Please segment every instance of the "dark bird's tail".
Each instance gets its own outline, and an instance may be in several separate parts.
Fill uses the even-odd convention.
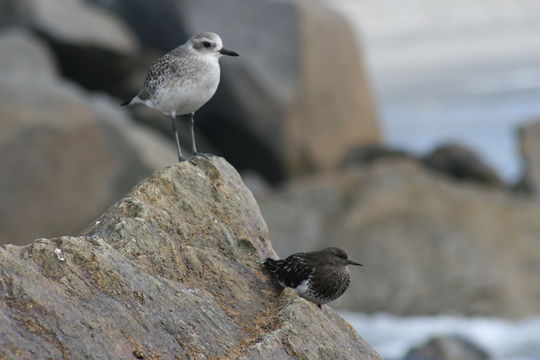
[[[277,270],[278,266],[277,267],[278,263],[279,260],[275,260],[270,258],[268,258],[264,261],[263,265],[271,272],[275,272]]]
[[[124,102],[121,104],[119,105],[123,106],[126,106],[130,104],[132,100],[127,100],[129,101]]]

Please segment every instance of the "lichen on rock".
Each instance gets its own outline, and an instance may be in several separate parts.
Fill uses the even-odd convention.
[[[220,157],[175,164],[157,172],[141,183],[84,230],[81,235],[38,240],[24,247],[5,245],[0,250],[0,359],[60,359],[381,359],[343,319],[328,307],[322,310],[290,293],[279,294],[260,264],[263,258],[276,255],[268,239],[268,231],[257,204],[235,170]],[[65,260],[58,258],[58,248]]]

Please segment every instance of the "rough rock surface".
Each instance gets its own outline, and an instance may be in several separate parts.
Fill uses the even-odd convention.
[[[100,5],[109,6],[131,26],[143,45],[167,51],[179,45],[196,32],[210,29],[222,35],[226,47],[239,52],[240,58],[222,60],[222,81],[215,97],[197,113],[196,123],[215,147],[239,169],[255,169],[272,181],[280,180],[290,175],[331,168],[338,164],[349,147],[362,143],[378,143],[380,139],[376,117],[368,82],[353,34],[344,18],[320,3],[311,1],[233,0],[224,2],[211,0],[164,0],[156,3],[143,0],[119,0],[112,2],[93,0]],[[330,146],[323,146],[329,139],[341,139]]]
[[[537,236],[540,232],[540,203],[499,189],[452,181],[425,170],[417,161],[405,160],[380,161],[370,166],[350,168],[339,174],[291,181],[274,196],[258,196],[261,211],[268,223],[276,251],[283,256],[298,250],[309,251],[332,245],[343,247],[351,257],[365,266],[353,276],[351,287],[335,304],[349,309],[368,312],[387,311],[398,314],[425,314],[457,312],[471,314],[518,317],[536,314],[540,311],[540,287],[535,280],[540,269],[540,243]]]
[[[133,54],[137,47],[137,43],[121,20],[97,7],[93,6],[82,0],[0,0],[0,7],[2,13],[0,17],[0,27],[13,26],[24,26],[58,42],[80,46],[84,45],[108,49],[117,52],[128,54]]]
[[[404,360],[487,360],[491,358],[488,353],[474,344],[462,338],[455,336],[440,336],[430,340],[425,344],[413,349],[407,353]]]
[[[403,150],[391,148],[380,144],[369,144],[365,145],[359,145],[350,149],[346,154],[341,164],[343,168],[369,164],[378,161],[389,159],[415,159],[415,156]]]
[[[299,252],[319,250],[326,247],[332,235],[335,231],[335,227],[344,215],[345,207],[344,191],[327,177],[315,177],[290,181],[278,191],[267,190],[257,191],[248,180],[248,186],[253,190],[261,208],[264,217],[271,230],[271,239],[276,242],[274,247],[281,257],[285,257],[293,253]]]
[[[467,181],[479,183],[486,185],[500,186],[502,183],[496,172],[471,150],[461,145],[450,144],[441,146],[435,149],[423,158],[423,162],[427,167],[436,171],[447,175],[459,181]]]
[[[4,31],[0,37],[0,125],[0,167],[3,171],[0,182],[0,243],[27,244],[38,236],[52,236],[77,232],[90,220],[102,212],[125,193],[139,180],[176,159],[174,148],[170,142],[133,124],[114,102],[104,96],[96,96],[85,92],[78,87],[59,78],[52,56],[43,43],[28,33],[20,30]]]
[[[0,0],[0,28],[17,27],[23,27],[46,41],[53,51],[61,73],[89,89],[106,91],[116,96],[124,96],[130,85],[131,75],[145,60],[138,52],[138,44],[128,27],[117,16],[83,0]]]
[[[199,158],[193,162],[178,163],[157,172],[136,187],[83,232],[81,236],[40,239],[24,247],[6,245],[0,248],[0,359],[53,359],[276,359],[381,359],[344,320],[327,306],[323,310],[288,292],[281,296],[261,267],[262,258],[276,256],[268,239],[268,231],[252,195],[243,184],[237,172],[220,157],[209,160]]]
[[[379,142],[379,130],[373,101],[370,91],[368,78],[358,49],[359,45],[348,23],[342,16],[320,3],[316,7],[313,1],[298,1],[299,32],[298,47],[300,51],[300,77],[292,107],[288,108],[284,123],[285,130],[288,167],[294,173],[308,172],[313,169],[332,169],[339,164],[348,150],[358,144]]]
[[[519,130],[519,136],[521,153],[523,158],[523,176],[521,180],[521,189],[534,194],[538,197],[540,194],[540,122],[533,122],[533,123],[523,126]]]
[[[344,158],[341,166],[344,168],[370,164],[378,161],[392,159],[408,159],[413,161],[417,161],[430,170],[440,175],[444,175],[456,181],[468,182],[480,184],[487,186],[504,187],[503,183],[495,171],[472,150],[461,145],[455,144],[441,145],[428,154],[422,157],[418,157],[403,150],[391,148],[376,144],[368,144],[351,148]]]

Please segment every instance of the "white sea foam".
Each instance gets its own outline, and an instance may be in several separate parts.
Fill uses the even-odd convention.
[[[368,315],[359,313],[341,312],[342,316],[349,321],[365,340],[373,346],[385,360],[401,360],[410,348],[423,344],[430,338],[437,335],[459,335],[478,345],[491,354],[496,360],[540,360],[540,316],[518,321],[512,321],[495,318],[451,316],[449,315],[402,317],[386,314],[380,314]]]

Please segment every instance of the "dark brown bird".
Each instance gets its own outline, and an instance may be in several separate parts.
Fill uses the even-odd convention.
[[[330,247],[319,251],[304,253],[298,253],[291,255],[285,259],[280,260],[266,259],[264,265],[273,275],[282,287],[289,287],[296,291],[300,296],[307,300],[316,304],[321,309],[321,305],[335,300],[341,296],[350,285],[350,277],[347,265],[355,265],[362,266],[362,264],[348,259],[348,257],[345,251],[336,247]]]

